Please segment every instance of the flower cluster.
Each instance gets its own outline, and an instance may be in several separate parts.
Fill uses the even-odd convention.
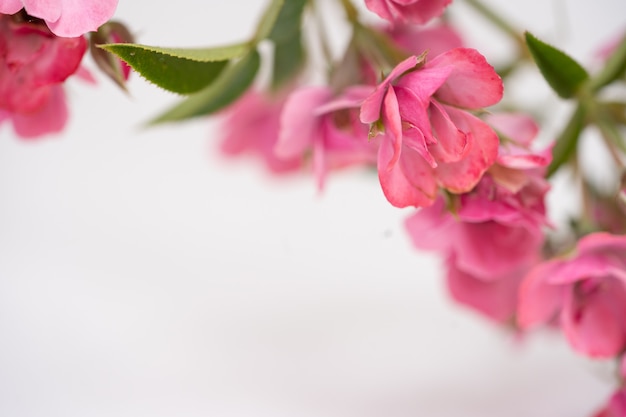
[[[447,286],[453,299],[495,321],[523,333],[542,324],[561,330],[574,351],[592,358],[613,358],[618,364],[618,388],[597,417],[626,416],[626,141],[624,137],[626,101],[603,99],[602,88],[626,80],[626,37],[602,49],[603,68],[593,75],[570,56],[527,33],[518,37],[510,26],[505,32],[525,48],[498,72],[477,49],[465,46],[463,39],[443,17],[452,0],[364,0],[364,11],[380,19],[374,24],[363,18],[350,0],[338,0],[353,35],[338,57],[334,57],[320,35],[328,70],[324,83],[310,84],[306,77],[306,37],[302,22],[312,0],[272,1],[252,39],[234,46],[190,50],[115,44],[133,41],[126,27],[110,20],[118,1],[74,1],[0,0],[0,122],[10,121],[19,136],[32,137],[62,130],[68,115],[62,85],[72,75],[84,73],[80,64],[88,48],[99,68],[123,88],[131,66],[156,85],[190,97],[154,121],[168,123],[219,112],[223,119],[221,150],[228,157],[248,153],[259,156],[272,174],[281,175],[311,168],[321,191],[333,170],[359,166],[376,171],[382,195],[392,206],[414,210],[404,224],[416,249],[436,251],[443,260]],[[546,82],[562,99],[572,101],[576,110],[560,134],[546,147],[535,143],[540,126],[520,108],[498,106],[505,93],[506,75],[533,61]],[[618,174],[604,190],[594,187],[579,163],[578,143],[588,125],[598,129]],[[559,171],[571,172],[581,196],[581,213],[571,218],[563,233],[549,220],[546,200],[552,175]],[[253,82],[263,58],[256,47],[262,42],[273,43],[271,79],[267,84]],[[487,12],[500,28],[507,23]],[[486,9],[476,0],[471,1],[479,12]]]
[[[436,251],[444,261],[447,288],[453,299],[494,321],[524,332],[542,324],[561,329],[574,350],[589,357],[614,358],[626,364],[626,224],[623,179],[610,196],[598,191],[581,176],[587,211],[578,219],[573,219],[568,239],[551,238],[557,228],[547,217],[546,197],[551,188],[549,177],[573,157],[562,152],[574,145],[570,128],[552,143],[541,147],[534,143],[540,127],[525,113],[489,109],[501,102],[504,92],[503,79],[478,50],[464,47],[462,38],[449,26],[438,19],[450,2],[435,0],[365,0],[366,7],[389,23],[385,26],[366,26],[356,22],[353,38],[342,57],[331,63],[327,86],[304,86],[299,74],[279,89],[250,93],[226,110],[224,148],[257,148],[271,169],[280,161],[294,169],[302,169],[310,159],[320,189],[330,169],[356,165],[375,167],[383,195],[394,207],[415,209],[404,225],[416,249]],[[598,416],[624,416],[626,412],[626,392],[622,386]],[[567,99],[594,82],[581,66],[580,85],[552,85],[556,92]],[[250,120],[267,120],[256,131],[251,135]],[[608,60],[620,44],[616,41],[603,55]],[[613,155],[620,154],[616,144],[606,141]],[[347,14],[354,21],[354,10],[346,9]],[[265,102],[280,102],[279,106],[269,107]],[[538,56],[538,65],[550,57]],[[537,40],[529,35],[529,47]],[[552,76],[542,68],[549,83]],[[617,155],[617,168],[624,167]],[[572,124],[582,116],[574,114]],[[596,97],[593,105],[603,105]]]
[[[81,65],[85,54],[89,47],[89,41],[85,35],[89,31],[95,31],[111,17],[117,7],[117,0],[104,1],[70,2],[60,0],[51,2],[11,0],[0,0],[0,122],[10,122],[17,135],[23,138],[36,138],[46,134],[60,132],[66,124],[68,113],[63,85],[69,77],[76,75],[90,82],[95,81],[92,75]]]

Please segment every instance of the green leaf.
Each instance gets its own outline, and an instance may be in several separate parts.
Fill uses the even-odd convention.
[[[285,2],[285,0],[272,0],[270,4],[264,13],[260,21],[255,34],[253,38],[254,42],[257,43],[265,39],[269,36],[272,31]],[[287,4],[288,3],[294,0],[287,0]]]
[[[304,52],[300,32],[298,32],[287,41],[278,43],[274,47],[272,86],[275,89],[279,87],[292,78],[302,67],[304,60]]]
[[[228,60],[243,56],[251,47],[247,44],[239,44],[228,46],[212,48],[194,48],[190,49],[164,48],[135,44],[108,44],[100,47],[113,53],[126,62],[136,71],[149,81],[167,90],[181,94],[189,94],[199,91],[213,82],[225,67]]]
[[[252,83],[260,66],[260,54],[254,49],[241,59],[225,68],[213,84],[190,96],[180,103],[149,123],[156,124],[166,122],[179,121],[210,114],[220,110],[234,101],[245,92]]]
[[[526,43],[536,63],[544,78],[555,92],[562,98],[570,98],[574,96],[582,85],[589,77],[588,73],[581,65],[568,55],[556,48],[538,39],[528,32],[525,32]]]
[[[547,170],[547,176],[549,177],[555,173],[560,167],[562,165],[567,162],[575,155],[580,135],[586,124],[587,110],[582,104],[579,104],[563,131],[558,137],[552,151],[553,157],[552,161]]]
[[[281,43],[290,42],[293,36],[300,33],[301,27],[302,16],[307,0],[287,0],[281,10],[267,38],[276,43]]]

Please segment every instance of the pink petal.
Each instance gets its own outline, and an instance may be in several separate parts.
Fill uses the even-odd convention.
[[[435,169],[435,174],[440,185],[450,191],[456,193],[462,193],[470,191],[478,182],[484,173],[495,161],[497,154],[499,141],[497,135],[485,122],[466,112],[449,107],[445,108],[454,124],[467,135],[470,148],[469,152],[464,159],[456,162],[442,163]]]
[[[393,146],[393,155],[391,159],[389,159],[388,166],[384,168],[388,170],[392,169],[397,163],[401,155],[402,150],[403,130],[399,106],[395,92],[393,88],[389,88],[385,97],[383,109],[383,121],[385,129],[385,138],[382,142],[387,143],[390,139]],[[379,172],[381,167],[379,158]]]
[[[549,322],[555,316],[562,306],[565,294],[565,287],[547,284],[547,280],[555,270],[556,270],[562,265],[562,261],[558,260],[553,260],[537,265],[525,276],[520,287],[517,318],[519,326],[523,329],[527,329],[536,325]]]
[[[63,6],[62,5],[63,0],[22,0],[26,12],[32,16],[42,19],[49,23],[57,21],[61,15]],[[70,37],[78,36],[83,34],[84,32],[77,35],[74,35]]]
[[[290,158],[303,155],[306,150],[314,143],[316,137],[319,135],[320,117],[313,114],[315,109],[330,98],[332,94],[328,87],[310,87],[297,90],[290,95],[285,104],[280,117],[280,132],[274,150],[277,156],[283,158]]]
[[[626,235],[615,235],[604,232],[599,232],[590,234],[579,240],[577,247],[579,252],[582,253],[594,251],[614,251],[621,254],[622,259],[626,260]]]
[[[508,274],[498,277],[498,279],[488,282],[477,278],[463,271],[456,266],[453,259],[447,261],[447,279],[448,289],[455,300],[460,303],[471,307],[488,317],[498,322],[506,322],[512,318],[517,308],[517,299],[518,289],[522,275],[521,270],[515,270]]]
[[[346,88],[341,94],[341,95],[317,107],[314,113],[317,115],[328,113],[338,110],[350,108],[355,108],[361,106],[366,98],[373,94],[373,87],[371,86],[356,85]]]
[[[43,17],[52,32],[58,36],[65,37],[76,37],[91,31],[95,31],[112,17],[117,7],[118,0],[56,0],[54,9],[60,6],[60,16],[56,19],[50,19]],[[40,1],[34,0],[28,0],[29,2],[40,3]],[[41,10],[49,14],[52,10]],[[48,9],[53,9],[53,7],[48,6]]]
[[[405,220],[405,227],[415,247],[422,250],[431,250],[443,252],[448,252],[452,246],[451,244],[456,238],[456,233],[458,230],[458,224],[446,209],[443,198],[439,197],[433,205],[419,209],[415,213]]]
[[[403,61],[394,68],[381,84],[379,84],[374,92],[370,96],[366,98],[361,107],[360,120],[364,123],[373,123],[380,119],[381,115],[381,110],[386,93],[392,81],[394,80],[405,72],[416,66],[419,62],[418,57],[412,56]]]
[[[459,161],[467,156],[470,149],[467,135],[456,127],[451,120],[443,107],[433,100],[430,107],[430,119],[437,142],[428,148],[437,161],[446,163]]]
[[[421,156],[411,149],[405,149],[398,163],[391,165],[391,161],[394,157],[394,149],[391,140],[384,138],[380,146],[378,157],[378,172],[380,184],[387,199],[393,206],[401,208],[410,206],[421,207],[430,206],[436,200],[437,186],[432,176],[431,168],[426,164]]]
[[[47,101],[37,112],[29,114],[14,114],[12,117],[14,129],[17,135],[25,139],[32,139],[47,134],[60,132],[64,128],[68,118],[68,111],[65,98],[65,95],[61,86],[53,86],[50,90],[50,94]]]
[[[430,103],[430,97],[436,93],[444,84],[455,69],[451,66],[441,66],[443,67],[428,68],[424,67],[418,70],[406,74],[399,79],[397,85],[398,87],[402,87],[412,91],[416,97],[419,97],[422,103]]]
[[[23,8],[23,4],[21,0],[0,0],[0,14],[2,14],[11,15],[16,13],[21,9]]]
[[[486,281],[496,280],[500,276],[510,274],[512,270],[518,269],[522,265],[527,264],[537,258],[543,239],[543,235],[540,230],[523,227],[515,227],[505,225],[492,221],[477,223],[462,223],[454,244],[457,264],[459,268],[476,277],[481,278]]]
[[[313,169],[317,182],[317,186],[319,191],[323,190],[325,183],[326,175],[328,170],[326,158],[326,151],[324,141],[320,138],[316,138],[318,139],[313,141]]]
[[[563,264],[561,268],[552,275],[549,279],[549,283],[554,284],[568,284],[593,277],[602,278],[609,276],[621,277],[626,284],[626,272],[621,265],[615,265],[614,260],[602,253],[593,253],[577,257]]]
[[[552,147],[548,147],[542,151],[535,153],[523,148],[516,147],[513,145],[509,145],[500,147],[500,153],[497,158],[497,163],[505,167],[520,170],[526,170],[546,167],[552,160]]]
[[[401,9],[403,19],[413,23],[424,24],[432,19],[441,15],[448,4],[450,4],[452,0],[419,0],[411,2],[414,4],[408,4]]]
[[[568,293],[561,317],[562,326],[565,334],[574,349],[584,354],[594,357],[612,357],[620,353],[626,346],[626,291],[621,283],[614,280],[603,281],[603,287],[591,294],[576,295],[573,291]]]
[[[539,130],[539,128],[535,121],[530,116],[520,113],[495,113],[487,116],[485,121],[493,126],[495,130],[502,133],[507,136],[507,138],[514,140],[519,145],[526,146],[530,146],[532,142],[535,138]]]
[[[469,48],[456,48],[441,54],[425,64],[423,70],[431,68],[438,68],[452,66],[453,70],[445,83],[436,93],[436,98],[444,103],[464,108],[477,109],[495,104],[501,100],[503,93],[503,82],[493,68],[479,52]]]

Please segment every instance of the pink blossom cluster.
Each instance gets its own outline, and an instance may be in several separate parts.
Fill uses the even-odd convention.
[[[112,15],[117,5],[117,0],[76,2],[72,1],[0,0],[0,122],[10,122],[18,136],[25,138],[32,138],[61,131],[66,124],[68,113],[63,84],[72,75],[79,74],[91,81],[90,75],[80,66],[88,45],[84,32],[95,30]]]
[[[298,79],[277,92],[252,91],[225,112],[223,150],[230,154],[251,151],[261,156],[274,173],[294,172],[309,163],[321,189],[331,169],[353,166],[375,167],[382,192],[392,206],[416,209],[404,223],[415,248],[436,251],[444,260],[447,287],[453,299],[495,321],[524,332],[543,323],[561,330],[575,351],[587,356],[620,359],[622,385],[596,417],[626,417],[626,261],[625,212],[605,213],[617,205],[591,201],[596,228],[577,234],[567,253],[550,251],[546,236],[553,227],[548,219],[545,198],[550,189],[546,175],[552,160],[552,146],[538,148],[534,142],[539,128],[530,117],[520,113],[490,112],[485,109],[498,103],[503,95],[503,82],[494,69],[477,50],[463,47],[461,37],[445,23],[417,26],[441,15],[449,0],[364,0],[367,8],[392,24],[381,29],[400,57],[393,63],[377,61],[359,50],[349,50],[338,66],[337,73],[347,70],[354,78],[337,83],[331,74],[327,85],[299,86]],[[617,193],[624,201],[626,179]]]

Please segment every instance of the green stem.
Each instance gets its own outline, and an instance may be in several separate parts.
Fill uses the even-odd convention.
[[[593,79],[590,84],[592,91],[597,91],[619,78],[623,76],[626,71],[626,34],[625,34],[618,46],[607,60],[603,69]]]
[[[547,170],[547,177],[551,176],[565,163],[575,154],[578,142],[578,139],[586,123],[587,109],[582,103],[579,103],[576,109],[570,118],[565,128],[556,140],[553,150],[553,159]]]
[[[341,3],[343,7],[346,14],[347,19],[351,22],[354,23],[358,22],[358,11],[354,5],[352,4],[351,0],[341,0]]]

